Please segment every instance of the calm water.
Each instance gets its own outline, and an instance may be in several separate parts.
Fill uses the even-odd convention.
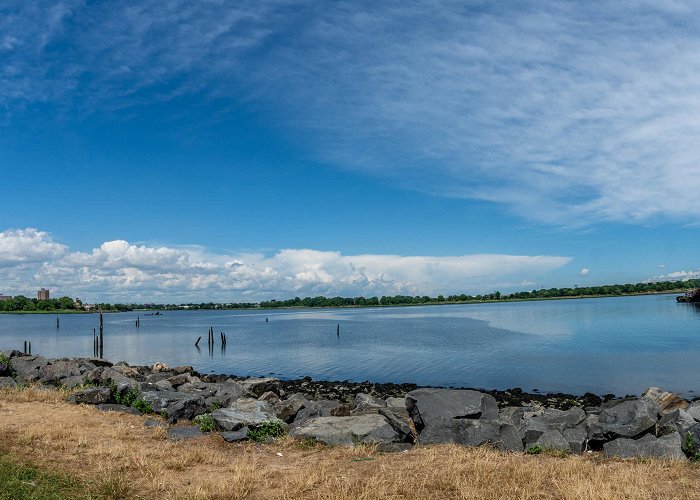
[[[143,365],[161,361],[171,365],[192,364],[199,372],[232,373],[239,375],[273,375],[284,378],[298,378],[308,375],[316,379],[414,383],[428,385],[500,388],[520,387],[527,390],[637,394],[651,384],[688,395],[700,390],[700,308],[687,304],[677,304],[673,295],[511,303],[394,308],[285,311],[167,311],[164,316],[148,316],[141,313],[105,314],[105,358]],[[98,326],[98,315],[62,315],[60,329],[56,330],[56,315],[0,315],[0,348],[21,348],[25,338],[32,341],[33,351],[50,357],[92,356],[92,330]],[[211,325],[216,333],[216,350],[208,352],[206,332]],[[219,331],[226,332],[228,340],[226,352],[220,350]],[[141,329],[135,329],[135,317],[141,316]],[[199,350],[193,345],[198,336],[203,336]],[[340,336],[336,335],[336,324],[340,324]]]

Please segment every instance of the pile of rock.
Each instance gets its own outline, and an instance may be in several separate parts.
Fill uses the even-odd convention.
[[[242,379],[200,376],[189,366],[170,368],[160,363],[148,368],[94,359],[78,358],[53,360],[12,351],[4,353],[11,360],[8,366],[0,366],[0,387],[36,382],[48,385],[72,387],[92,385],[69,396],[72,402],[97,405],[101,410],[139,413],[135,408],[121,404],[130,393],[147,407],[172,423],[182,420],[196,420],[207,414],[228,441],[246,439],[249,430],[272,423],[286,428],[291,436],[335,445],[376,444],[384,451],[403,451],[416,444],[452,443],[468,446],[491,445],[503,451],[524,452],[550,449],[577,455],[589,450],[601,450],[608,456],[633,457],[660,457],[678,459],[697,453],[696,444],[700,444],[700,400],[690,403],[673,394],[652,387],[639,398],[613,399],[591,406],[562,409],[544,406],[538,401],[522,402],[520,406],[500,406],[493,396],[480,391],[436,388],[416,388],[394,398],[333,388],[347,395],[337,399],[314,398],[305,393],[286,391],[283,382],[274,378],[254,378]],[[178,429],[172,435],[177,438],[199,435],[196,428]]]

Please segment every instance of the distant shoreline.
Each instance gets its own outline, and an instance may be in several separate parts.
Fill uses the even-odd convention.
[[[274,311],[279,310],[310,310],[388,308],[454,305],[477,304],[491,304],[521,302],[566,300],[589,299],[625,297],[660,295],[676,295],[684,293],[688,289],[678,289],[669,291],[611,294],[547,297],[525,298],[509,298],[493,300],[446,301],[405,304],[343,305],[319,306],[291,306],[261,307],[257,306],[247,307],[235,307],[187,308],[183,306],[164,306],[160,308],[136,308],[128,311],[110,310],[102,310],[104,314],[113,313],[134,312],[169,311],[210,311],[223,310],[227,311],[246,310]],[[5,314],[17,314],[21,315],[40,314],[96,314],[100,311],[92,310],[88,311],[80,310],[55,310],[51,311],[0,311],[0,315]]]

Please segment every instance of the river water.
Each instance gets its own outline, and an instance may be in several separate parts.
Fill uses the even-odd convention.
[[[690,397],[700,390],[700,307],[676,303],[674,294],[643,296],[526,302],[354,309],[214,311],[167,311],[160,317],[141,312],[104,314],[104,357],[113,361],[124,360],[131,364],[151,364],[158,360],[171,365],[192,365],[200,372],[299,378],[308,375],[315,379],[387,382],[410,382],[423,385],[501,389],[516,387],[546,392],[638,394],[652,384]],[[97,314],[60,315],[60,328],[56,329],[56,315],[0,315],[0,349],[22,349],[24,340],[31,340],[33,352],[50,357],[93,356],[93,330],[99,323]],[[215,333],[215,347],[208,350],[207,331],[211,325]],[[220,331],[227,335],[227,349],[221,350]],[[199,350],[193,343],[202,335]],[[140,328],[135,327],[135,318],[140,317]]]

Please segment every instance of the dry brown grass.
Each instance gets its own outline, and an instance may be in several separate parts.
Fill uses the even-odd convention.
[[[452,498],[475,499],[509,498],[616,499],[700,498],[700,467],[693,464],[658,460],[638,461],[604,460],[598,455],[562,458],[499,453],[489,449],[470,449],[454,446],[418,447],[406,453],[382,455],[371,447],[350,448],[310,446],[288,439],[265,445],[246,444],[230,445],[215,435],[188,442],[165,441],[163,429],[144,428],[143,417],[100,412],[92,408],[63,403],[64,394],[25,388],[21,390],[0,390],[0,450],[44,468],[74,475],[89,482],[93,492],[109,498],[274,499],[345,499]]]

